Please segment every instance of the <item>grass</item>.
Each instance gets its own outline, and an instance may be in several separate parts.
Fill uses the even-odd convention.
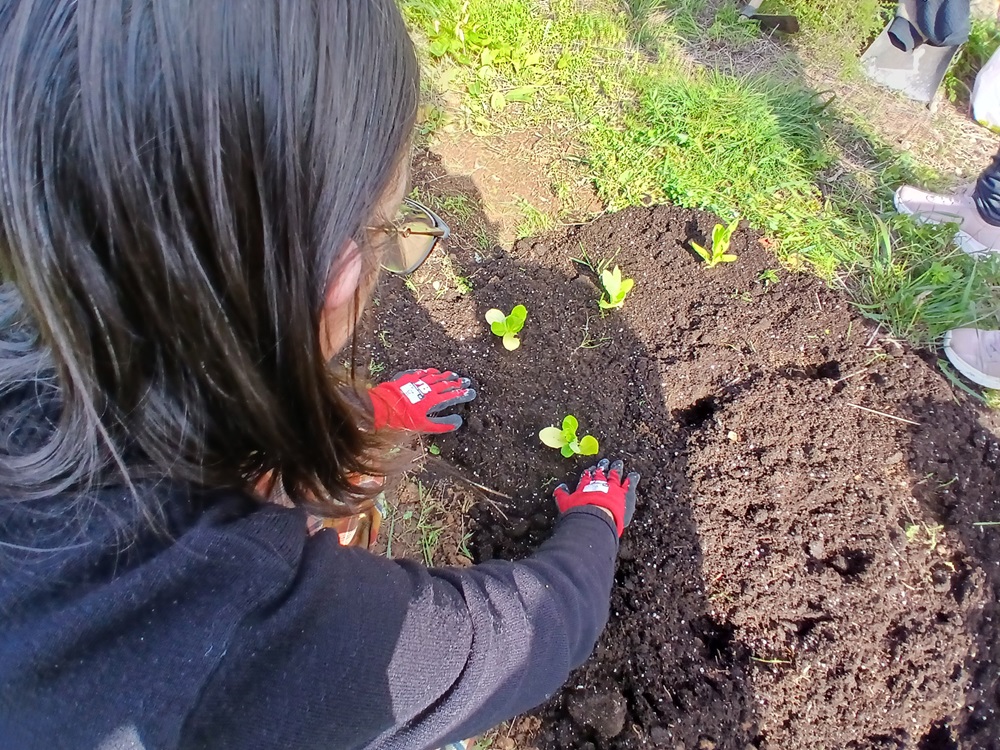
[[[516,202],[523,218],[516,228],[517,239],[529,237],[545,232],[553,228],[555,224],[552,218],[525,199],[521,198]]]
[[[946,76],[944,83],[945,92],[951,101],[966,103],[970,101],[975,78],[979,71],[1000,46],[1000,29],[996,21],[973,20],[969,41],[961,47],[951,68]]]
[[[419,536],[419,543],[422,558],[426,566],[431,567],[434,563],[434,557],[440,544],[441,537],[445,530],[441,517],[445,514],[442,506],[429,489],[418,480],[417,485],[419,510],[416,516],[416,529]]]
[[[971,322],[995,323],[994,289],[1000,281],[1000,269],[993,263],[975,263],[952,248],[949,229],[921,227],[892,213],[890,195],[903,182],[939,185],[940,178],[879,141],[864,122],[838,110],[836,101],[785,75],[747,77],[692,64],[685,47],[708,41],[733,47],[753,43],[756,26],[739,21],[735,4],[687,0],[596,0],[583,4],[568,0],[551,0],[543,5],[529,0],[400,0],[428,61],[432,91],[452,94],[445,119],[475,135],[554,126],[581,147],[584,170],[609,210],[659,201],[708,210],[728,221],[739,214],[769,237],[779,258],[789,269],[808,269],[849,292],[864,312],[882,325],[885,332],[920,345],[933,344],[946,329]],[[851,77],[860,51],[883,27],[895,4],[876,0],[774,0],[764,10],[786,9],[799,15],[805,29],[804,45]],[[524,200],[517,235],[528,236],[552,228],[552,218]],[[990,49],[976,41],[976,56]]]

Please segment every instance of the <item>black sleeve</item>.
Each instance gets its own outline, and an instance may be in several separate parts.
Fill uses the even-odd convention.
[[[607,620],[617,542],[610,520],[600,510],[580,508],[561,518],[552,537],[530,559],[516,563],[494,561],[464,569],[430,569],[408,562],[396,562],[339,546],[333,533],[321,533],[305,543],[297,566],[291,566],[287,588],[241,625],[189,724],[190,747],[222,748],[432,748],[480,733],[545,701],[590,654]]]

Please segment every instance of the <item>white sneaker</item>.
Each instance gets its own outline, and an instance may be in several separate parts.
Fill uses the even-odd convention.
[[[960,226],[954,241],[957,246],[971,256],[981,256],[1000,251],[1000,228],[989,223],[983,219],[972,196],[974,189],[964,188],[952,195],[944,195],[932,193],[908,186],[903,186],[896,191],[894,198],[895,207],[899,213],[912,216],[919,222],[936,224],[955,223]]]
[[[948,332],[944,339],[944,350],[948,359],[957,370],[974,383],[987,388],[1000,390],[1000,331],[969,328],[959,328]]]

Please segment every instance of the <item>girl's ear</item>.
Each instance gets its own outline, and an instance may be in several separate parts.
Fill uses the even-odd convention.
[[[353,299],[355,293],[360,283],[363,266],[361,254],[357,244],[352,238],[347,245],[342,253],[337,274],[329,283],[324,304],[324,312],[329,313],[341,308]]]

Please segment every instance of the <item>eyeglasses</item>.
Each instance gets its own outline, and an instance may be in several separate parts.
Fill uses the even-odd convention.
[[[388,226],[371,229],[395,235],[396,240],[387,251],[382,263],[382,268],[388,272],[401,275],[413,273],[423,264],[439,243],[450,236],[450,230],[446,223],[430,209],[418,202],[406,199],[395,220]]]

